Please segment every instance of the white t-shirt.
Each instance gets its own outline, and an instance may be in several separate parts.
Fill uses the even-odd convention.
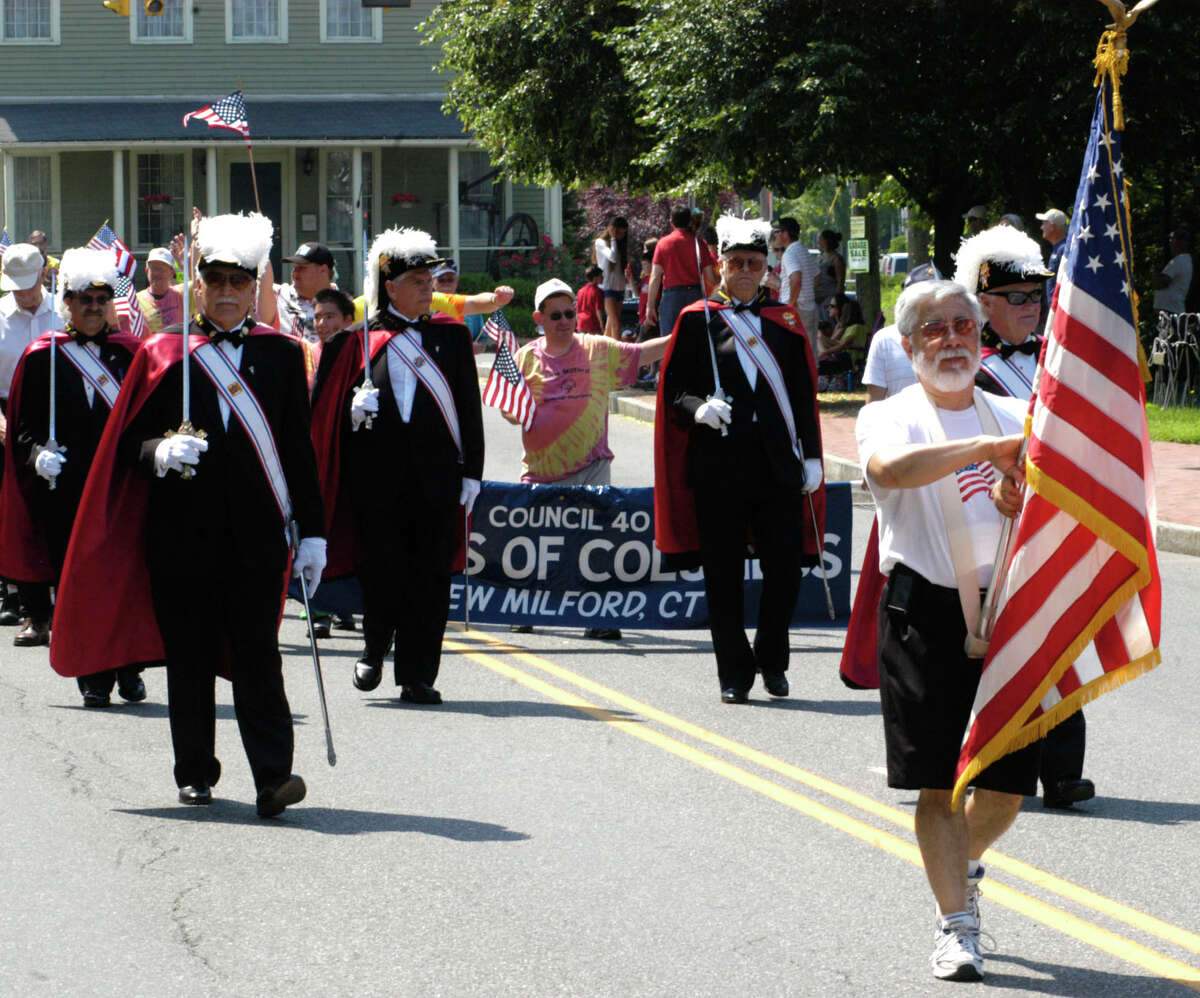
[[[1193,266],[1190,253],[1176,254],[1160,272],[1171,280],[1168,287],[1155,292],[1153,301],[1154,309],[1176,313],[1186,312],[1186,297],[1192,278]]]
[[[790,304],[802,311],[812,311],[815,307],[814,290],[818,269],[816,260],[800,242],[793,242],[786,247],[780,261],[780,301],[785,304]],[[803,275],[799,300],[791,303],[790,275],[798,270]]]
[[[865,476],[876,502],[879,527],[880,571],[886,575],[900,562],[938,586],[958,588],[945,522],[935,483],[915,488],[887,490]],[[865,470],[875,452],[897,445],[930,443],[935,411],[918,383],[891,397],[863,407],[858,416],[856,430],[860,463]],[[957,470],[956,476],[974,551],[979,588],[985,588],[990,582],[1003,520],[990,497],[991,486],[1000,476],[992,464],[985,462]],[[1004,435],[1021,432],[1028,402],[983,393]],[[965,410],[938,410],[947,440],[979,436],[983,431],[973,406]]]
[[[865,363],[862,384],[885,389],[888,398],[917,381],[910,359],[902,346],[902,337],[896,325],[889,325],[879,330],[872,338]]]
[[[9,293],[0,298],[0,399],[7,399],[17,364],[24,350],[36,339],[45,332],[63,328],[64,322],[55,309],[49,293],[44,293],[40,304],[32,314],[19,307],[14,294]]]
[[[601,267],[603,271],[600,287],[604,291],[620,292],[625,290],[626,284],[624,273],[620,265],[619,251],[615,245],[610,247],[606,239],[602,237],[596,240],[594,245],[597,265]]]

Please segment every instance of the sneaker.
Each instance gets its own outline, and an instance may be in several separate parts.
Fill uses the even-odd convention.
[[[978,924],[972,916],[964,911],[941,918],[935,937],[935,946],[931,961],[934,976],[941,980],[964,981],[978,981],[983,979],[983,961],[978,942]]]
[[[986,868],[981,864],[978,868],[977,873],[973,876],[968,875],[966,891],[966,912],[975,920],[977,936],[982,924],[980,908],[980,885],[986,874]]]

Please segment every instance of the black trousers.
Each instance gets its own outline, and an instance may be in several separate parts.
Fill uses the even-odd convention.
[[[177,785],[215,784],[221,769],[215,755],[215,682],[218,665],[226,657],[230,665],[234,705],[241,736],[257,791],[276,785],[291,773],[293,754],[292,719],[284,688],[278,633],[282,594],[282,572],[239,572],[222,576],[182,577],[151,574],[152,599],[166,654],[168,705]]]
[[[720,688],[750,689],[758,672],[786,672],[789,659],[789,631],[802,577],[802,497],[793,490],[747,488],[742,491],[710,491],[694,489],[702,568],[704,573],[711,635],[716,656]],[[756,634],[752,649],[745,631],[744,585],[747,531],[752,528],[763,580]]]
[[[1052,729],[1043,739],[1040,775],[1043,793],[1052,797],[1056,795],[1056,786],[1061,781],[1082,778],[1086,741],[1086,721],[1081,709]]]
[[[433,684],[439,672],[442,641],[448,614],[452,558],[455,548],[456,506],[433,507],[415,491],[400,497],[391,507],[365,507],[358,512],[359,530],[365,530],[367,556],[357,571],[363,594],[364,659],[373,664],[381,664],[395,638],[394,677],[396,685]]]

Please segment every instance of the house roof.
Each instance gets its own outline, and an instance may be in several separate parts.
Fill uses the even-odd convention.
[[[64,98],[60,100],[0,100],[0,147],[18,144],[134,144],[146,142],[192,145],[217,141],[244,142],[235,131],[209,127],[194,118],[185,129],[181,117],[209,103],[199,98],[131,99]],[[317,98],[247,96],[247,116],[254,143],[353,140],[461,140],[466,136],[457,118],[442,111],[440,97],[416,96],[350,96]]]

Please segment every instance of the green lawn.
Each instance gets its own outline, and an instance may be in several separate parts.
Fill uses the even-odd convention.
[[[1162,409],[1155,405],[1147,404],[1147,416],[1150,440],[1155,441],[1165,441],[1192,444],[1200,444],[1200,408],[1174,408]]]

